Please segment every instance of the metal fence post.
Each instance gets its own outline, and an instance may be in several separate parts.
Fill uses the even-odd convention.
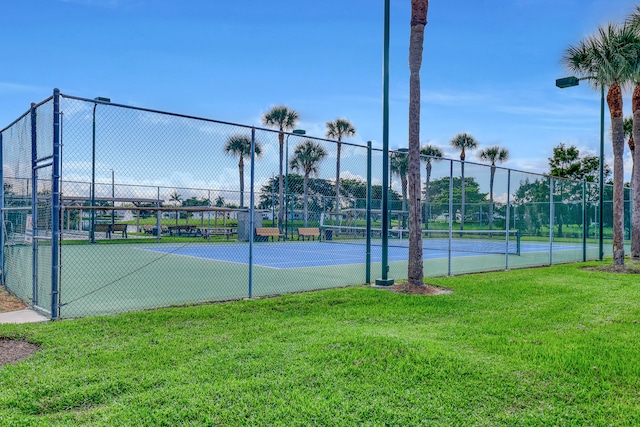
[[[370,273],[371,267],[371,219],[372,189],[372,142],[367,140],[367,182],[366,205],[366,267],[365,265],[366,273],[365,281],[368,285],[371,281]]]
[[[38,228],[37,201],[37,180],[38,175],[37,160],[37,117],[36,104],[31,102],[31,161],[32,171],[31,175],[32,181],[31,204],[32,208],[31,212],[32,218],[32,300],[31,302],[33,306],[37,306],[39,302],[38,297]]]
[[[158,243],[161,240],[162,228],[161,220],[162,212],[160,209],[158,209],[156,216],[156,234]],[[161,206],[160,195],[160,187],[157,187],[157,203],[156,201],[158,208],[162,207]]]
[[[583,262],[585,262],[587,258],[587,246],[588,226],[587,203],[586,198],[587,200],[586,191],[586,179],[583,179],[582,194],[582,205],[583,237],[582,241],[583,251]]]
[[[453,232],[452,234],[453,218],[453,160],[450,160],[449,188],[449,219],[448,242],[448,275],[450,276],[452,273],[452,253],[451,255]]]
[[[553,177],[549,177],[549,190],[550,206],[549,210],[550,214],[549,231],[549,265],[553,265],[553,238],[554,216],[555,212],[554,201],[553,192],[554,194],[554,181]]]
[[[249,272],[248,295],[251,299],[253,292],[253,246],[255,223],[254,216],[255,172],[255,128],[251,128],[251,151],[250,155],[251,159],[250,176],[250,187],[249,228]]]
[[[506,230],[506,244],[505,269],[508,270],[509,266],[509,243],[510,221],[510,211],[511,205],[510,207],[511,185],[511,171],[510,169],[506,171],[508,175],[507,178],[507,194],[506,217],[506,222],[505,226]],[[490,217],[490,221],[494,220]]]
[[[4,179],[3,156],[3,147],[2,132],[0,132],[0,184],[3,191],[0,191],[0,218],[2,222],[0,224],[0,285],[6,286],[4,268],[5,235],[4,230],[5,219],[4,210],[5,206],[4,195]]]
[[[60,224],[60,123],[60,93],[59,89],[54,89],[53,104],[53,148],[52,181],[52,219],[51,264],[51,317],[54,321],[59,315],[59,285],[58,281],[59,277],[59,246]]]

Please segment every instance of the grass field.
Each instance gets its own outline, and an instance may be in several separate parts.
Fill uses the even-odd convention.
[[[0,368],[0,424],[16,426],[262,425],[279,426],[336,425],[468,426],[615,425],[640,425],[640,352],[636,351],[640,336],[640,287],[637,275],[595,272],[582,269],[598,262],[434,279],[428,281],[454,290],[453,294],[433,296],[404,295],[362,286],[261,299],[29,325],[0,325],[0,336],[25,339],[40,345],[42,350],[25,361]]]

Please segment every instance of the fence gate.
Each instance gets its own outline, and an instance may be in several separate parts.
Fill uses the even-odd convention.
[[[56,90],[52,101],[44,104],[38,108],[32,107],[32,124],[37,124],[32,133],[32,183],[33,259],[33,306],[43,311],[50,313],[53,319],[57,318],[59,309],[58,304],[57,282],[58,276],[58,228],[57,224],[59,216],[55,210],[60,208],[56,204],[58,188],[59,166],[58,162],[59,140],[59,95]],[[45,132],[36,132],[36,128]]]

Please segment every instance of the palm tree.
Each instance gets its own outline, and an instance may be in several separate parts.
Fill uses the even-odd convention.
[[[310,140],[305,140],[297,145],[294,150],[293,156],[290,162],[290,167],[294,170],[302,171],[304,174],[303,188],[304,188],[303,200],[304,208],[304,227],[307,227],[308,221],[308,193],[309,177],[311,173],[318,174],[319,170],[319,164],[328,154],[326,150],[320,144]]]
[[[460,158],[461,162],[461,215],[460,230],[464,229],[465,213],[465,187],[464,164],[466,157],[466,151],[475,149],[478,144],[474,137],[466,133],[460,133],[453,138],[450,142],[451,146],[457,149],[461,150]]]
[[[402,228],[406,229],[406,220],[405,213],[407,209],[407,194],[408,182],[409,160],[408,156],[406,152],[394,151],[390,157],[390,171],[392,175],[397,175],[401,181],[402,203]]]
[[[480,160],[490,162],[491,166],[490,177],[490,195],[489,218],[489,230],[493,230],[494,199],[494,195],[493,191],[496,168],[496,162],[501,163],[509,159],[509,152],[507,149],[496,146],[492,146],[480,151],[479,156]]]
[[[408,283],[415,286],[423,286],[423,260],[421,210],[420,155],[420,101],[421,97],[420,72],[422,61],[424,38],[424,30],[427,23],[429,0],[411,0],[410,42],[408,59],[410,72],[409,93],[408,165],[409,179],[409,196],[411,200],[409,216],[409,246],[408,269]]]
[[[337,141],[336,164],[336,180],[335,184],[336,188],[336,210],[339,211],[340,205],[340,172],[341,146],[342,138],[346,136],[351,137],[355,135],[356,130],[350,121],[346,119],[339,118],[333,121],[326,122],[326,137],[335,139]]]
[[[621,25],[609,24],[605,27],[600,27],[597,33],[566,49],[562,59],[563,63],[568,70],[577,74],[582,78],[588,79],[593,88],[601,89],[608,86],[607,103],[610,111],[614,160],[613,211],[613,265],[624,265],[624,172],[623,168],[624,130],[622,86],[630,80],[634,73],[637,63],[638,54],[637,45],[637,36],[633,26],[626,24]]]
[[[282,232],[284,215],[284,193],[283,170],[284,146],[284,132],[294,128],[299,118],[298,113],[285,106],[276,106],[265,113],[262,119],[264,125],[277,128],[279,132],[278,138],[279,142],[279,200],[278,223],[278,227]]]
[[[424,216],[425,228],[428,229],[429,208],[430,200],[430,181],[432,169],[432,162],[441,160],[444,154],[440,148],[430,145],[424,145],[420,150],[421,155],[425,161],[426,165],[425,194],[425,209]]]
[[[176,191],[178,190],[174,190],[174,192],[169,195],[169,200],[176,203],[176,206],[180,206],[183,199],[181,195]],[[176,211],[176,228],[178,225],[179,213],[180,212]]]
[[[635,85],[632,97],[632,118],[628,119],[631,121],[631,136],[629,140],[629,145],[633,162],[633,167],[631,177],[631,185],[633,194],[632,201],[632,227],[631,258],[635,260],[640,260],[640,154],[635,153],[635,145],[631,146],[632,141],[640,140],[640,63],[636,62],[636,65],[632,77],[633,82]],[[637,37],[640,37],[640,6],[636,6],[633,11],[627,18],[627,24],[631,26]],[[625,120],[625,133],[627,130],[627,120]]]
[[[250,158],[251,154],[251,138],[243,135],[236,135],[228,138],[227,142],[224,148],[225,153],[239,158],[238,166],[239,170],[240,198],[240,208],[244,208],[244,157]],[[262,153],[262,149],[261,144],[255,141],[254,148],[254,153],[256,158],[260,157]]]

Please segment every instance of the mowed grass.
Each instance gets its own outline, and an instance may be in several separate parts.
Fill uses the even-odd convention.
[[[582,269],[590,263],[428,280],[455,291],[450,295],[424,296],[398,294],[365,286],[243,301],[29,325],[0,325],[0,336],[26,339],[39,344],[43,350],[24,361],[0,368],[0,425],[23,426],[151,426],[208,425],[329,426],[455,426],[640,425],[640,281],[638,275],[601,273]]]

